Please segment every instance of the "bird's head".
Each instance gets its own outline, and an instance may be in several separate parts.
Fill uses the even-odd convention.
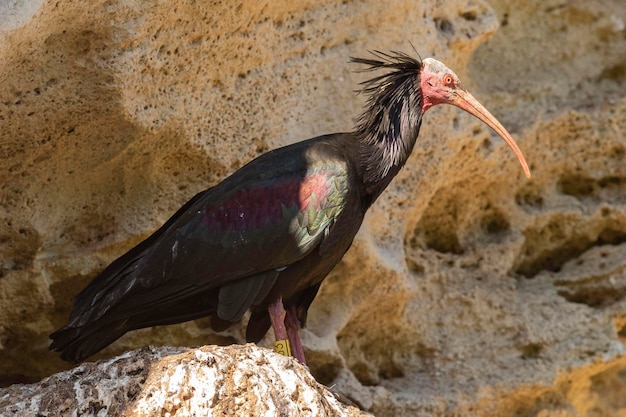
[[[375,144],[368,160],[375,174],[379,172],[386,174],[392,166],[401,167],[411,151],[419,132],[422,116],[425,111],[438,104],[451,104],[473,115],[497,132],[513,151],[521,164],[526,176],[530,179],[530,171],[523,155],[513,138],[491,113],[487,110],[468,92],[462,87],[457,75],[444,64],[432,58],[419,60],[401,52],[384,53],[374,50],[372,58],[351,58],[352,62],[366,65],[365,71],[387,70],[387,72],[363,82],[364,87],[361,91],[369,95],[365,110],[359,119],[357,130],[367,144]],[[376,179],[381,175],[371,175]]]
[[[457,75],[444,64],[432,58],[427,58],[422,61],[420,77],[420,83],[422,95],[422,111],[425,111],[434,106],[440,104],[448,104],[453,105],[471,114],[486,124],[499,134],[514,152],[522,167],[526,176],[530,179],[530,171],[527,163],[520,149],[512,137],[508,132],[490,112],[483,106],[468,92],[463,88]]]

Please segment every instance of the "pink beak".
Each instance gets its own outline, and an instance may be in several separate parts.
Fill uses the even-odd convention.
[[[528,165],[522,152],[512,137],[508,132],[492,114],[483,106],[468,92],[461,87],[453,91],[453,97],[448,103],[458,107],[479,119],[493,129],[509,146],[513,151],[521,165],[527,178],[531,178],[531,174]]]

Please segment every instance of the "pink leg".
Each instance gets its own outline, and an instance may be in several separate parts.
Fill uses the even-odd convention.
[[[286,312],[283,305],[281,296],[276,299],[268,305],[268,311],[273,329],[274,331],[276,341],[287,340],[287,334],[285,326],[285,320]]]
[[[301,324],[297,317],[297,312],[295,306],[291,306],[286,312],[286,318],[285,323],[286,327],[286,331],[290,342],[292,354],[300,363],[306,365],[306,362],[304,354],[303,348],[300,337],[300,332]]]

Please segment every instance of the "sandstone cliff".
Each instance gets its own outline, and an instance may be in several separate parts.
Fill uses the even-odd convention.
[[[534,178],[526,180],[509,149],[482,124],[454,108],[437,108],[426,113],[419,141],[406,167],[372,209],[350,252],[327,280],[311,310],[303,337],[313,376],[377,416],[423,415],[612,416],[626,412],[626,9],[620,0],[529,1],[522,4],[511,0],[358,2],[302,1],[283,2],[119,1],[28,0],[0,5],[0,378],[3,385],[35,381],[70,366],[47,351],[48,334],[67,320],[72,298],[100,269],[152,232],[192,195],[218,181],[262,151],[325,133],[351,130],[364,100],[353,92],[366,75],[354,73],[347,57],[365,55],[368,49],[412,51],[410,41],[423,57],[435,56],[455,70],[469,90],[512,132],[530,163]],[[98,356],[104,358],[150,344],[183,346],[242,342],[241,330],[211,335],[205,319],[190,323],[132,332]]]

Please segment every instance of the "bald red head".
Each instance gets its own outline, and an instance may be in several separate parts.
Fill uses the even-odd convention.
[[[529,179],[531,174],[527,163],[520,149],[512,137],[508,132],[490,112],[483,106],[468,92],[463,88],[457,75],[444,64],[432,58],[425,58],[422,63],[422,67],[420,75],[420,84],[422,92],[422,111],[425,111],[434,106],[440,104],[449,104],[460,108],[476,117],[490,127],[500,135],[504,141],[508,144],[515,154],[523,168],[525,174]]]

